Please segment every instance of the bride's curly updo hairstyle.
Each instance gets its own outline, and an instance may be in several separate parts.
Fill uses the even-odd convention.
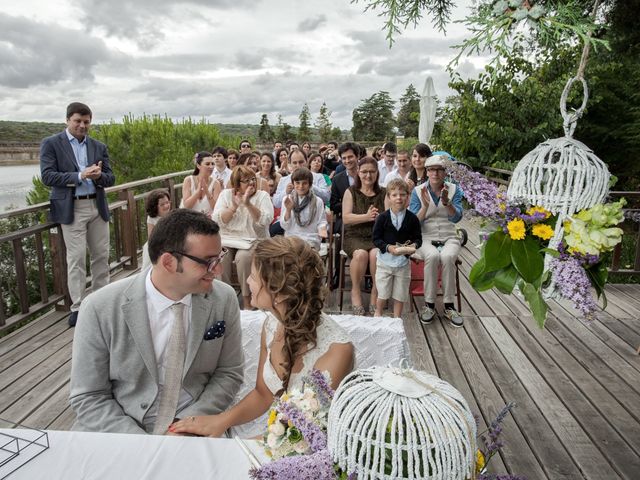
[[[253,261],[264,288],[272,295],[274,312],[284,327],[283,366],[285,373],[283,380],[283,390],[287,390],[292,369],[296,358],[317,345],[316,332],[327,292],[325,284],[325,271],[323,261],[315,250],[306,242],[296,237],[276,237],[260,241],[255,247]],[[275,308],[277,304],[284,304],[287,309],[283,319]]]

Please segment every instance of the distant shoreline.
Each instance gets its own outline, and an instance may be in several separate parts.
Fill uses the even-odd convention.
[[[24,159],[26,160],[4,159],[0,158],[0,167],[5,166],[9,166],[32,165],[38,165],[40,160],[36,159]]]

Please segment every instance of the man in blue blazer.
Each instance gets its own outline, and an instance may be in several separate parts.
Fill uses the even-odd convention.
[[[66,117],[67,128],[63,132],[44,139],[41,144],[40,153],[41,178],[44,184],[51,187],[50,200],[50,220],[61,224],[67,255],[67,284],[72,303],[69,321],[70,326],[75,326],[82,297],[86,284],[86,250],[88,246],[91,260],[92,287],[94,291],[109,283],[109,211],[104,188],[111,186],[115,183],[115,177],[111,169],[106,145],[87,136],[93,115],[90,109],[86,104],[75,102],[68,105]]]

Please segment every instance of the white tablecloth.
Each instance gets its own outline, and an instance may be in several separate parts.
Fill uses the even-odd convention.
[[[150,479],[154,480],[207,479],[247,479],[251,464],[239,445],[233,439],[215,439],[195,437],[180,437],[53,431],[48,431],[50,448],[44,451],[10,475],[9,480],[55,480],[59,479],[134,480]],[[0,443],[4,444],[7,440],[2,434],[33,437],[32,431],[19,429],[0,429]],[[19,463],[30,454],[27,449],[0,469],[0,478],[11,470],[12,465]],[[249,448],[263,463],[267,460],[256,442],[247,441]]]
[[[331,317],[347,331],[353,342],[356,352],[356,368],[367,368],[373,366],[398,365],[400,360],[405,358],[410,362],[409,348],[404,329],[402,320],[398,318],[382,317],[365,317],[350,315],[331,315]],[[241,315],[243,348],[245,356],[245,365],[244,382],[236,400],[242,399],[255,385],[257,366],[260,350],[260,342],[262,327],[265,316],[264,312],[242,310]],[[266,415],[255,421],[233,431],[243,438],[253,437],[262,433],[266,425]]]

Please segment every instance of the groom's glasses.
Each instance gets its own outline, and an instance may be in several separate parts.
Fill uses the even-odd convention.
[[[175,256],[180,255],[186,257],[199,264],[207,266],[207,272],[213,272],[214,270],[223,259],[226,254],[228,253],[228,249],[223,247],[220,254],[217,256],[208,260],[193,256],[189,254],[182,252],[174,251],[168,252]]]

